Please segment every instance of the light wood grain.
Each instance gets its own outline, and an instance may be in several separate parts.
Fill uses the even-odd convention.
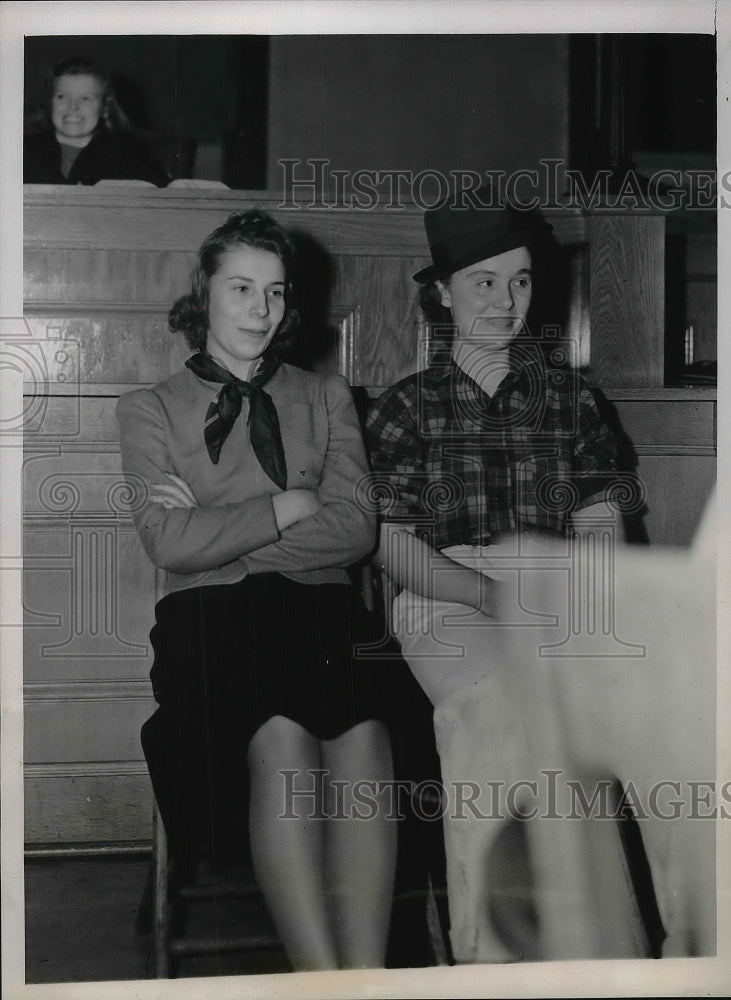
[[[45,764],[75,761],[97,762],[134,761],[143,762],[144,758],[140,741],[140,728],[154,710],[155,705],[148,683],[146,697],[129,697],[129,692],[122,686],[117,695],[107,689],[105,697],[80,699],[74,685],[68,685],[57,690],[58,698],[30,698],[26,704],[27,737],[25,741],[24,758],[26,764]]]
[[[662,385],[664,376],[664,220],[660,217],[631,215],[595,215],[590,218],[591,262],[590,295],[591,339],[591,369],[593,379],[602,385],[630,385],[643,386]]]
[[[138,841],[149,841],[151,833],[152,797],[150,781],[143,764],[116,766],[113,770],[100,765],[84,765],[38,768],[31,765],[26,769],[25,788],[25,841],[30,844],[43,844]]]
[[[715,404],[711,401],[619,401],[615,404],[624,431],[636,446],[662,448],[673,447],[687,450],[715,447]]]
[[[134,249],[154,247],[158,250],[194,251],[212,229],[224,222],[229,213],[256,207],[264,208],[287,228],[298,229],[306,219],[306,231],[331,253],[399,256],[423,254],[427,248],[423,225],[423,212],[419,207],[377,208],[371,211],[333,208],[326,202],[290,209],[282,199],[265,192],[136,190],[89,189],[81,191],[26,185],[24,189],[25,246],[42,247],[57,243],[61,234],[66,248]],[[585,220],[577,210],[548,215],[558,241],[578,244],[586,238]]]
[[[118,525],[115,530],[100,532],[99,526],[75,524],[71,517],[58,516],[26,524],[24,532],[24,677],[26,684],[120,683],[142,683],[149,685],[148,675],[152,661],[149,632],[154,620],[155,572],[131,526]],[[75,597],[75,589],[89,566],[89,535],[93,532],[116,541],[116,551],[102,550],[96,564],[100,571],[98,580],[84,583],[81,595]],[[92,633],[88,621],[79,638],[75,623],[76,605],[90,607],[93,601],[96,605],[97,631]],[[105,629],[104,603],[111,596],[115,597],[111,629]]]
[[[654,455],[642,455],[637,471],[646,488],[647,496],[647,511],[644,521],[650,543],[655,546],[685,546],[690,545],[697,530],[716,479],[716,458],[711,455]]]

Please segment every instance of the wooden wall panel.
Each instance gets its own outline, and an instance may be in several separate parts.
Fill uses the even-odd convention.
[[[109,682],[104,683],[70,682],[53,685],[25,685],[27,737],[25,741],[24,760],[27,765],[76,761],[112,762],[119,761],[144,761],[139,735],[142,724],[154,711],[155,704],[148,682],[133,683]]]
[[[155,572],[131,526],[58,519],[44,526],[27,526],[24,536],[24,679],[29,684],[76,682],[146,681],[152,661],[149,632],[154,622]]]
[[[629,436],[636,448],[646,452],[714,454],[716,445],[716,435],[715,402],[710,399],[676,399],[669,400],[618,400],[614,401],[624,432]]]
[[[175,298],[187,290],[191,267],[195,258],[193,252],[161,252],[156,250],[47,248],[31,247],[24,251],[24,296],[27,310],[37,303],[58,303],[77,306],[88,303],[101,303],[107,308],[115,307],[131,311],[153,304],[166,313]]]
[[[689,546],[701,522],[702,516],[716,479],[716,458],[709,455],[647,454],[640,456],[637,472],[645,485],[647,496],[647,511],[644,522],[649,542],[657,546]]]
[[[98,188],[77,189],[26,185],[24,189],[24,243],[27,248],[51,248],[105,250],[149,250],[191,253],[214,228],[224,222],[229,213],[257,206],[267,210],[291,232],[301,232],[332,254],[392,256],[423,256],[427,250],[423,225],[423,212],[417,206],[365,211],[331,208],[325,201],[297,206],[265,192],[155,190],[151,189],[117,190]],[[554,227],[554,235],[560,243],[577,244],[586,241],[586,221],[576,209],[546,215]]]
[[[157,314],[95,310],[83,311],[79,309],[75,315],[31,314],[25,318],[33,334],[40,339],[53,339],[55,349],[48,352],[49,381],[54,384],[60,371],[67,386],[74,382],[80,386],[112,384],[132,385],[157,382],[177,369],[190,353],[183,337],[168,332],[166,314]]]
[[[90,451],[65,451],[59,454],[28,454],[24,463],[24,511],[29,520],[35,516],[68,515],[79,519],[86,515],[99,515],[116,523],[121,515],[127,517],[129,513],[129,500],[126,483],[122,476],[118,452],[96,450]]]
[[[48,395],[35,398],[42,404],[29,413],[24,429],[24,444],[26,452],[49,450],[55,447],[62,447],[66,450],[72,450],[76,447],[89,450],[101,447],[116,455],[118,448],[118,427],[115,414],[116,398],[119,390],[117,386],[111,384],[107,386],[108,396],[78,396],[77,386],[70,386],[72,395]]]
[[[718,294],[718,286],[715,279],[704,280],[688,280],[686,287],[686,317],[689,325],[693,326],[693,361],[717,360]]]
[[[64,844],[137,844],[151,838],[152,794],[148,775],[144,764],[119,762],[115,764],[61,765],[31,765],[26,768],[25,793],[25,839],[27,844],[57,846]]]
[[[417,346],[421,327],[420,311],[417,302],[417,286],[410,277],[423,265],[423,258],[384,258],[365,256],[361,257],[341,257],[336,260],[333,300],[342,303],[360,304],[362,314],[358,340],[355,347],[354,384],[369,387],[389,385],[417,369],[419,357]]]
[[[593,379],[603,386],[662,386],[664,378],[664,219],[659,216],[622,215],[592,216],[590,221],[591,259],[590,311],[591,323],[591,367]]]

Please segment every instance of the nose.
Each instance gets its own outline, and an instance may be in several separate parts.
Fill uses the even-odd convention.
[[[267,297],[265,292],[261,291],[254,294],[251,304],[251,312],[255,315],[263,318],[267,316],[269,312],[269,306]]]
[[[512,308],[514,304],[514,300],[511,288],[509,284],[504,284],[506,285],[497,286],[493,301],[494,306],[499,309],[508,310]]]

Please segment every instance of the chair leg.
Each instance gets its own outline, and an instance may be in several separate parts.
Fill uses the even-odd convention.
[[[135,933],[140,936],[146,936],[152,932],[154,924],[154,897],[155,875],[155,862],[153,856],[150,861],[143,890],[138,907],[135,923]]]
[[[169,946],[169,926],[170,918],[169,907],[168,862],[167,839],[157,802],[155,802],[153,816],[153,854],[154,876],[154,931],[155,973],[157,978],[168,978],[170,973]]]
[[[427,922],[436,964],[442,966],[450,966],[455,964],[450,944],[448,915],[446,911],[446,899],[435,886],[430,874],[428,881],[426,908]]]

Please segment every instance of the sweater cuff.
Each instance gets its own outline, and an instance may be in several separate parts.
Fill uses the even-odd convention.
[[[276,520],[273,504],[273,496],[269,494],[264,494],[255,501],[254,509],[248,513],[256,520],[259,527],[257,548],[280,540],[281,536]]]

